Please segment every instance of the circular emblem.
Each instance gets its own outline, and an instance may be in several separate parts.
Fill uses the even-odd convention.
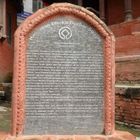
[[[61,29],[60,27],[59,33],[59,37],[64,40],[67,40],[71,38],[72,36],[72,32],[70,28],[68,27],[62,27]]]

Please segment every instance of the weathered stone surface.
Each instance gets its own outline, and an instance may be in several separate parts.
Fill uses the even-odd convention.
[[[104,90],[103,82],[104,80],[103,43],[102,39],[98,33],[89,25],[85,22],[77,18],[69,16],[59,16],[59,17],[52,19],[38,27],[30,36],[28,41],[27,58],[27,67],[26,90],[26,106],[25,125],[24,134],[83,134],[99,134],[103,132],[104,126],[104,116],[103,111],[104,105],[103,96],[104,98],[103,88]]]

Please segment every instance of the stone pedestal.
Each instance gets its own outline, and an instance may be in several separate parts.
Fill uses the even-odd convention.
[[[7,134],[0,134],[0,140],[136,140],[136,137],[130,133],[129,132],[119,131],[115,131],[113,135],[107,135],[109,136],[101,135],[34,135],[26,136],[22,135],[24,136],[19,136],[17,137],[11,136]]]
[[[4,132],[0,132],[0,140],[5,140],[9,137],[11,136],[9,134]]]

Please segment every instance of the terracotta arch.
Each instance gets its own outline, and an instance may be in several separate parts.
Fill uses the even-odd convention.
[[[17,30],[15,34],[14,63],[14,70],[13,89],[12,106],[13,112],[12,131],[12,135],[18,135],[22,134],[23,130],[24,118],[25,113],[24,110],[25,110],[24,105],[26,90],[25,92],[25,87],[26,65],[26,56],[25,56],[27,45],[27,39],[29,35],[32,31],[35,28],[43,22],[47,22],[50,18],[57,16],[64,15],[70,15],[78,17],[88,23],[97,30],[97,31],[104,39],[104,50],[105,72],[104,70],[105,79],[104,83],[105,83],[104,95],[105,103],[105,125],[104,127],[105,131],[105,135],[112,134],[114,130],[114,91],[115,71],[114,50],[114,44],[115,40],[113,35],[104,23],[92,13],[85,9],[81,7],[66,3],[60,3],[58,4],[54,4],[46,8],[42,9],[38,11],[34,14],[26,19],[20,26]]]

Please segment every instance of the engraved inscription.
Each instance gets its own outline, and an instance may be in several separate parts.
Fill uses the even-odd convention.
[[[44,24],[39,27],[31,34],[28,42],[27,57],[27,67],[26,90],[26,109],[24,134],[61,134],[59,135],[68,134],[98,134],[103,132],[104,126],[104,115],[103,111],[104,105],[103,92],[104,86],[104,78],[103,71],[104,73],[103,56],[103,45],[102,39],[98,33],[89,25],[83,21],[77,18],[67,16],[63,17],[62,16],[52,19],[46,24]]]

